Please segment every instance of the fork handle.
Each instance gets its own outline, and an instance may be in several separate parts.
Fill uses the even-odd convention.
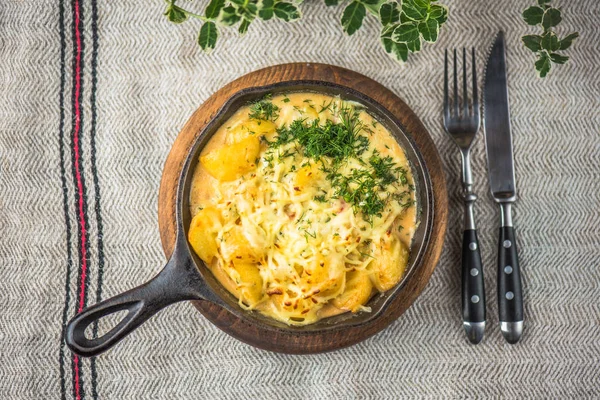
[[[477,237],[477,231],[474,229],[467,229],[463,232],[462,255],[462,303],[463,323],[468,338],[471,343],[478,344],[482,339],[484,334],[486,317],[485,300],[485,295],[482,264],[479,245]]]
[[[467,337],[471,343],[478,344],[483,338],[485,329],[486,313],[485,293],[482,262],[481,260],[480,249],[475,225],[473,207],[477,197],[471,190],[470,185],[465,185],[464,210],[464,225],[462,249],[462,305],[463,323]]]

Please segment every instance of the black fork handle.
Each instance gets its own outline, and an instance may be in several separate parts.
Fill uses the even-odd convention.
[[[463,322],[466,333],[470,342],[477,345],[483,338],[486,318],[485,293],[482,263],[476,229],[468,229],[463,232],[462,259],[462,300]]]

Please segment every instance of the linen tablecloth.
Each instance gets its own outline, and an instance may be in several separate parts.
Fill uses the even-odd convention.
[[[34,399],[255,398],[262,399],[467,397],[546,398],[600,397],[600,54],[599,1],[561,1],[564,21],[557,27],[560,34],[578,30],[582,36],[568,52],[572,60],[554,69],[544,81],[535,76],[533,55],[520,44],[520,35],[535,32],[520,19],[520,12],[535,1],[444,1],[450,8],[450,16],[437,44],[427,45],[405,65],[396,64],[380,48],[375,20],[367,20],[362,30],[350,38],[342,34],[339,19],[342,9],[327,9],[320,0],[303,3],[304,19],[296,24],[254,22],[245,38],[226,30],[212,55],[201,54],[196,44],[197,24],[171,25],[163,15],[164,1],[114,1],[78,0],[38,1],[2,0],[0,10],[0,399]],[[164,262],[157,225],[157,195],[163,164],[175,137],[193,111],[214,91],[241,75],[261,67],[294,61],[330,63],[358,71],[389,87],[412,107],[431,133],[445,163],[450,200],[450,219],[444,251],[431,281],[414,305],[386,330],[356,346],[322,355],[289,356],[257,350],[230,337],[206,321],[188,302],[169,307],[108,352],[94,359],[75,358],[61,339],[64,325],[79,309],[142,283],[158,273]],[[497,319],[495,271],[498,209],[490,199],[482,134],[476,141],[473,157],[475,190],[479,195],[476,210],[488,298],[488,325],[484,341],[478,346],[467,344],[460,315],[460,253],[462,213],[459,183],[459,155],[443,131],[441,115],[443,49],[475,45],[481,78],[485,55],[497,30],[507,31],[510,96],[519,200],[514,215],[523,274],[526,323],[522,341],[511,347],[500,335]],[[207,1],[195,1],[187,6],[201,9]]]

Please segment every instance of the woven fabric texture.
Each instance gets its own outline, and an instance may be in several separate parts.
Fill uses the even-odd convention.
[[[41,0],[37,1],[3,0],[0,4],[0,334],[0,399],[168,399],[183,398],[216,399],[477,398],[600,398],[600,74],[600,4],[597,0],[562,1],[564,22],[557,29],[562,34],[578,29],[582,36],[568,52],[571,61],[554,69],[544,81],[535,76],[533,55],[520,44],[520,36],[535,31],[522,22],[520,12],[535,1],[445,1],[451,14],[437,44],[427,45],[405,65],[396,64],[379,48],[377,27],[371,19],[350,39],[340,31],[341,8],[326,8],[320,0],[305,1],[301,23],[256,22],[242,39],[232,30],[225,31],[212,55],[201,54],[196,44],[197,21],[174,26],[163,17],[163,1]],[[157,196],[163,164],[175,137],[193,111],[216,90],[237,77],[262,67],[293,61],[330,63],[354,70],[383,83],[407,102],[428,128],[444,161],[450,199],[449,228],[441,260],[426,290],[401,318],[381,333],[353,347],[322,355],[291,356],[264,352],[235,340],[209,323],[188,302],[169,307],[102,356],[92,359],[75,358],[62,341],[64,325],[79,309],[143,283],[157,273],[164,263],[157,225]],[[476,140],[473,157],[477,218],[488,300],[488,325],[484,341],[478,346],[467,344],[460,315],[460,253],[462,212],[459,179],[459,155],[442,129],[443,53],[446,48],[474,46],[481,78],[485,55],[497,30],[507,31],[510,97],[519,201],[514,210],[523,275],[526,322],[523,340],[515,346],[506,344],[499,331],[496,300],[496,250],[498,211],[489,194],[483,136]],[[202,8],[207,1],[195,1],[188,6]]]

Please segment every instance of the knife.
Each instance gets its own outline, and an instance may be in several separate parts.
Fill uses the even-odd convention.
[[[499,320],[502,333],[507,342],[513,344],[520,340],[523,328],[523,308],[520,270],[518,261],[514,227],[511,212],[512,205],[516,200],[516,190],[508,98],[504,33],[500,31],[496,37],[487,61],[484,82],[484,130],[490,187],[492,196],[500,207],[501,226],[499,232],[498,268],[497,275]]]

